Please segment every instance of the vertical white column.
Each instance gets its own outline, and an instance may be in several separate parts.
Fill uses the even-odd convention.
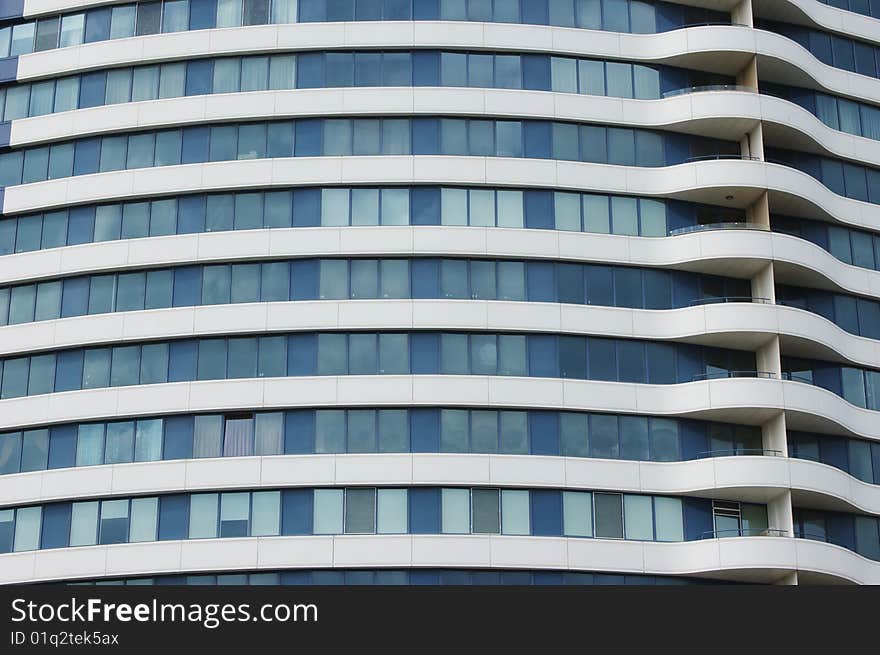
[[[751,0],[742,0],[738,4],[733,7],[731,11],[731,19],[733,23],[753,27],[754,23],[752,4]]]

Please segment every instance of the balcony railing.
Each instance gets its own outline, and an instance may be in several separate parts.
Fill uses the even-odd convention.
[[[739,529],[711,530],[703,532],[701,539],[711,539],[735,537],[750,536],[761,536],[784,537],[790,536],[786,529],[772,528],[737,528]]]
[[[692,300],[690,304],[694,306],[711,304],[732,303],[747,303],[770,304],[775,304],[772,299],[762,297],[746,296],[713,296]]]
[[[699,452],[690,460],[720,457],[745,456],[765,456],[782,457],[782,450],[756,448],[733,448],[729,449],[718,449]]]
[[[671,90],[663,93],[661,97],[666,98],[687,94],[719,91],[725,91],[744,92],[756,94],[758,92],[755,88],[742,85],[732,84],[714,84],[712,85],[698,85]]]
[[[769,371],[713,371],[694,375],[692,379],[695,381],[731,378],[751,378],[772,379],[776,379],[776,374]]]
[[[685,163],[690,163],[694,162],[720,160],[731,160],[754,161],[763,161],[761,157],[749,155],[737,154],[708,154],[706,155],[693,156],[685,159]]]
[[[669,236],[674,236],[698,232],[716,230],[747,230],[770,231],[769,227],[760,224],[744,222],[720,222],[716,223],[709,223],[683,227],[674,229],[669,232]]]

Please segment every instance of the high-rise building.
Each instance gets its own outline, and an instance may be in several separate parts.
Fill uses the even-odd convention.
[[[474,584],[880,583],[880,2],[876,0],[309,0],[0,0],[0,538],[0,582]]]

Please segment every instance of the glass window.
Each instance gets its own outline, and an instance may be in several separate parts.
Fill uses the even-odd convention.
[[[626,494],[624,498],[625,528],[625,538],[631,540],[653,540],[654,534],[653,523],[652,500],[650,496],[632,495]]]
[[[113,347],[112,352],[110,386],[125,386],[138,384],[139,379],[140,361],[140,346],[128,346],[126,347]]]
[[[297,0],[273,0],[272,5],[272,16],[271,22],[277,24],[291,23],[296,22],[297,12]]]
[[[56,80],[55,87],[53,112],[61,112],[75,109],[78,107],[79,89],[79,76],[72,76]],[[72,144],[62,144],[62,146],[53,146],[52,151],[59,147],[63,147],[67,149],[72,149]],[[56,177],[50,174],[50,178]]]
[[[551,90],[555,92],[578,93],[578,80],[577,59],[558,57],[551,57]]]
[[[34,320],[37,321],[60,318],[62,289],[62,281],[56,282],[45,282],[37,285]]]
[[[129,499],[121,500],[106,500],[101,502],[101,514],[99,538],[99,544],[114,544],[127,542],[129,534]]]
[[[381,221],[382,225],[409,225],[409,191],[406,189],[382,189],[381,194]]]
[[[252,520],[250,532],[252,536],[272,536],[280,534],[280,523],[281,493],[277,491],[265,491],[263,492],[253,492],[252,497]]]
[[[593,533],[592,500],[592,494],[587,492],[563,491],[563,533],[567,536],[591,537]]]
[[[55,82],[51,80],[44,82],[32,84],[30,97],[29,116],[38,116],[47,114],[52,112],[54,103],[53,104]],[[43,174],[45,177],[45,170]]]
[[[611,200],[612,231],[614,234],[629,235],[635,236],[639,234],[638,223],[638,207],[636,198],[613,196]]]
[[[621,416],[619,420],[620,430],[620,457],[623,459],[643,461],[650,459],[648,421],[646,417],[639,417]]]
[[[521,191],[503,191],[499,190],[497,193],[497,210],[498,216],[497,223],[499,227],[522,228],[524,224],[523,219],[523,199]]]
[[[27,395],[27,382],[29,361],[27,357],[22,358],[4,360],[4,375],[2,383],[2,392],[0,395],[3,399],[19,397]]]
[[[407,520],[408,506],[406,489],[378,489],[377,494],[377,520],[376,533],[384,534],[407,533]]]
[[[25,431],[22,435],[21,472],[26,472],[38,470],[43,470],[47,468],[49,448],[49,430],[43,429]]]
[[[217,5],[216,28],[242,26],[242,0],[218,0]]]
[[[71,525],[69,545],[72,547],[79,546],[95,545],[97,542],[97,533],[99,506],[99,501],[88,501],[86,502],[78,502],[72,503],[71,514]]]
[[[243,20],[242,25],[256,25],[267,24],[269,21],[269,0],[244,0]]]
[[[315,453],[340,453],[345,452],[345,439],[346,423],[344,410],[318,410],[315,415]]]
[[[529,490],[516,490],[506,489],[502,491],[501,500],[502,534],[525,535],[530,534],[530,513]]]
[[[103,172],[125,169],[127,137],[122,136],[114,137],[105,137],[101,138],[100,161],[99,171]]]
[[[459,452],[463,453],[469,451],[469,412],[465,410],[442,409],[440,413],[441,426],[440,439],[440,452]]]
[[[757,535],[765,534],[768,527],[768,518],[766,505],[747,503],[742,503],[740,507],[742,526],[744,536]]]
[[[112,422],[107,424],[106,429],[106,438],[104,458],[104,463],[109,464],[130,462],[133,461],[133,453],[135,424],[132,420],[122,422]]]
[[[113,7],[111,9],[111,17],[110,38],[113,39],[130,37],[135,35],[136,5],[132,4]]]
[[[62,16],[61,23],[61,29],[59,43],[59,47],[67,47],[83,43],[85,17],[84,13],[79,13]]]
[[[17,508],[16,513],[14,542],[13,549],[15,552],[35,550],[39,548],[40,540],[40,532],[42,516],[42,507],[28,507],[26,508]]]
[[[560,454],[564,456],[570,456],[585,457],[589,456],[589,440],[588,415],[570,412],[562,412],[559,416],[559,423],[561,450]]]
[[[463,189],[443,188],[441,191],[441,225],[467,225],[468,221],[468,215],[467,202],[468,194],[467,190]]]
[[[470,533],[470,493],[469,489],[451,488],[442,488],[441,493],[441,528],[443,533],[458,534]]]
[[[131,500],[131,510],[129,542],[142,542],[155,541],[157,537],[158,515],[158,497],[149,497],[147,498],[135,498]]]
[[[380,452],[406,452],[410,451],[409,442],[409,423],[407,410],[378,410],[378,417],[379,443],[378,448]]]
[[[357,119],[353,121],[353,137],[352,150],[351,154],[358,155],[374,155],[381,154],[381,149],[382,121],[371,119]]]
[[[358,453],[362,453],[377,452],[376,417],[374,410],[348,410],[347,414],[348,428],[348,446],[345,452]]]
[[[5,109],[3,114],[5,122],[6,121],[27,117],[30,94],[30,85],[17,85],[6,88]]]
[[[161,2],[137,3],[136,32],[137,36],[143,35],[156,34],[160,32]]]
[[[472,226],[495,226],[495,193],[490,190],[471,190],[468,192],[469,204],[469,221]]]
[[[595,512],[595,533],[597,538],[623,538],[622,494],[594,493]]]
[[[445,333],[441,335],[440,360],[440,373],[448,375],[453,374],[469,374],[468,340],[468,336],[464,334],[451,334]]]
[[[343,489],[314,489],[314,534],[343,534]]]
[[[133,69],[132,76],[132,89],[131,98],[132,102],[152,100],[159,98],[159,88],[160,66],[140,66]]]
[[[654,509],[656,529],[656,541],[684,541],[684,535],[682,505],[681,499],[664,497],[654,497]]]
[[[349,225],[349,212],[350,208],[349,199],[349,189],[344,189],[329,188],[321,190],[321,226],[345,226]]]
[[[36,22],[19,23],[12,27],[12,33],[10,51],[10,56],[14,57],[32,52],[34,47],[35,30]]]
[[[221,493],[220,498],[220,537],[239,537],[248,536],[249,530],[250,506],[250,494],[245,492],[237,492],[233,493]]]
[[[473,87],[490,88],[493,86],[494,71],[494,55],[472,54],[468,54],[468,85]]]
[[[841,371],[843,396],[847,401],[859,407],[866,407],[866,397],[863,370],[849,367],[841,367]]]
[[[517,89],[522,88],[521,58],[517,55],[500,55],[495,55],[495,87]]]
[[[527,454],[529,450],[528,425],[528,413],[523,411],[502,411],[500,414],[500,444],[499,451],[503,453],[516,454]]]
[[[189,539],[208,538],[217,538],[217,529],[219,494],[215,493],[190,495],[189,530]]]
[[[491,533],[495,534],[500,533],[500,517],[499,490],[495,489],[474,489],[471,491],[472,503],[472,533]]]
[[[554,195],[554,206],[555,228],[558,230],[581,231],[581,202],[579,194],[571,193],[556,192]]]
[[[345,533],[353,534],[370,534],[376,532],[376,490],[371,488],[351,488],[345,490]]]
[[[0,435],[0,474],[18,473],[20,469],[21,449],[21,432]]]
[[[103,464],[104,458],[104,424],[82,424],[78,426],[78,430],[76,454],[76,466],[87,466]]]
[[[606,196],[590,194],[584,194],[582,197],[583,203],[584,231],[588,232],[603,233],[610,233],[610,219],[609,198]]]
[[[105,275],[93,276],[89,279],[88,300],[88,314],[94,314],[112,312],[114,304],[116,276],[112,275]],[[73,305],[69,304],[65,307],[72,309]],[[68,286],[68,292],[74,290]],[[78,303],[80,310],[82,305]]]
[[[196,416],[194,430],[193,453],[193,458],[202,458],[217,457],[221,456],[223,437],[223,417],[219,415],[210,415],[208,416]]]
[[[12,552],[14,540],[14,521],[15,509],[0,510],[0,553],[5,553]],[[0,37],[3,37],[2,32],[0,32]]]
[[[652,418],[650,423],[652,458],[655,461],[677,461],[681,459],[679,435],[679,426],[677,421],[673,419]]]
[[[186,63],[182,62],[181,63],[163,64],[160,68],[159,91],[159,98],[165,98],[180,97],[185,95],[185,87]]]
[[[595,414],[590,416],[590,438],[591,456],[601,458],[616,459],[620,457],[619,448],[618,417],[614,415]]]
[[[255,417],[255,437],[254,454],[259,456],[281,454],[284,428],[283,423],[284,416],[282,412],[277,412],[267,413],[257,413]]]
[[[103,348],[101,349],[87,349],[84,353],[83,378],[82,388],[98,388],[110,386],[111,352],[111,348]]]
[[[135,449],[135,454],[134,461],[159,461],[162,457],[162,436],[163,422],[160,418],[150,420],[138,420],[136,426]]]
[[[162,23],[162,32],[174,32],[185,31],[189,29],[189,0],[166,0],[163,2]]]
[[[130,68],[108,70],[107,75],[104,100],[105,104],[128,103],[131,96],[132,80],[132,72]]]

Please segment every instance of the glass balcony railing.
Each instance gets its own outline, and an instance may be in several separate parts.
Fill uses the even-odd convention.
[[[732,91],[756,94],[758,92],[755,88],[743,85],[731,84],[712,84],[710,85],[699,85],[670,90],[663,93],[661,98],[668,98],[688,94],[708,92],[718,92],[716,91],[728,92]]]
[[[770,228],[764,225],[746,222],[718,222],[716,223],[710,223],[687,226],[670,230],[669,235],[674,236],[698,232],[716,230],[747,230],[770,231]]]

